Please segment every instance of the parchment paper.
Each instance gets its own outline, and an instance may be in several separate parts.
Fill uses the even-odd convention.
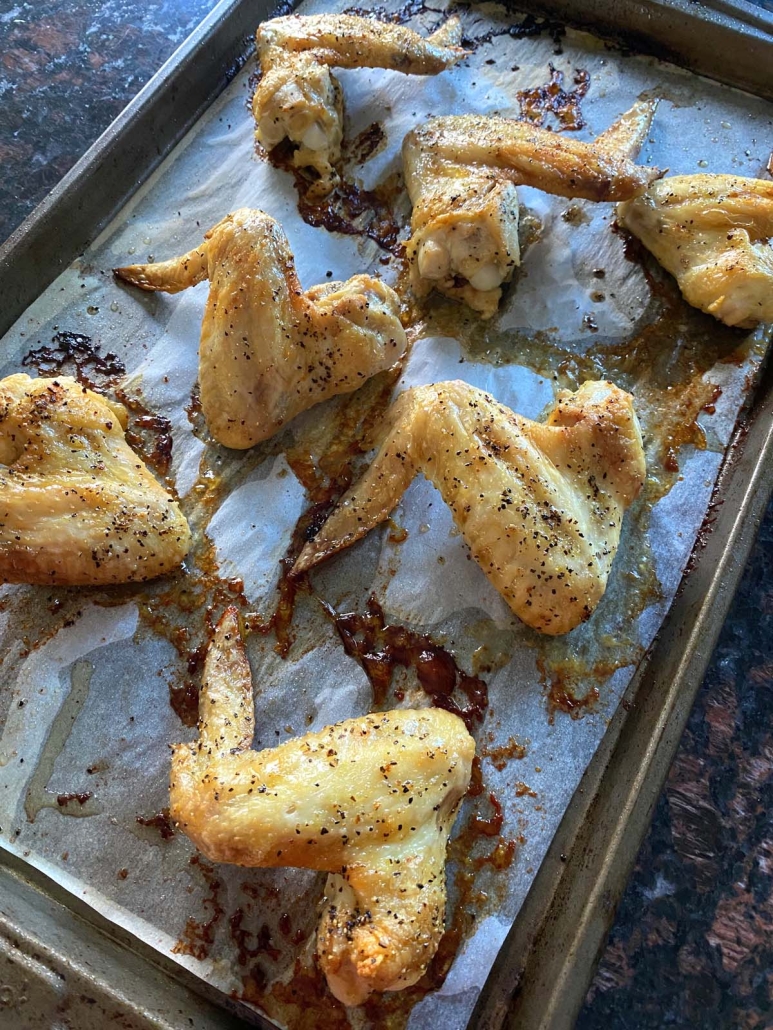
[[[322,878],[302,871],[248,871],[193,862],[190,842],[136,822],[161,811],[168,801],[169,743],[191,736],[169,704],[169,689],[188,675],[183,654],[155,619],[165,617],[203,639],[212,589],[202,590],[186,609],[165,613],[163,587],[97,592],[1,587],[0,832],[6,845],[168,956],[180,938],[205,942],[173,957],[208,982],[292,1023],[299,1014],[276,987],[309,967]],[[494,791],[503,809],[502,841],[517,841],[513,863],[502,871],[483,863],[475,880],[478,898],[462,902],[477,915],[440,989],[399,1002],[409,1027],[462,1027],[614,708],[670,604],[704,515],[730,433],[763,352],[763,334],[732,334],[677,301],[672,360],[703,339],[712,358],[696,375],[722,387],[712,409],[697,414],[707,446],[677,445],[679,472],[662,476],[628,515],[607,595],[589,624],[564,639],[549,641],[522,627],[471,559],[439,494],[421,477],[410,486],[394,518],[408,535],[400,544],[380,530],[313,574],[314,592],[340,611],[360,611],[374,592],[390,619],[430,633],[455,653],[462,669],[485,668],[491,708],[477,732],[486,792],[465,802],[457,830],[476,812],[488,818],[487,792]],[[50,341],[57,328],[80,332],[121,358],[129,371],[122,387],[171,420],[174,442],[171,478],[200,541],[192,563],[209,547],[223,581],[241,579],[249,608],[268,617],[275,602],[279,564],[308,498],[288,459],[294,443],[335,420],[339,399],[304,414],[277,440],[246,455],[208,447],[188,413],[197,375],[197,342],[207,283],[176,297],[138,295],[111,280],[112,266],[178,254],[199,243],[203,232],[236,206],[259,206],[281,221],[289,237],[303,286],[369,269],[395,282],[398,267],[369,239],[329,234],[300,220],[292,179],[254,154],[246,68],[95,244],[41,296],[2,341],[2,375],[19,370],[25,353]],[[660,376],[601,354],[605,343],[617,354],[659,318],[664,301],[612,228],[613,206],[567,201],[522,188],[521,203],[541,225],[498,317],[485,331],[457,306],[439,304],[438,324],[453,328],[418,339],[397,389],[458,377],[484,389],[532,419],[551,405],[557,388],[620,367],[621,384],[637,393],[651,466],[662,471],[662,412],[668,409],[669,342],[660,341]],[[403,134],[428,115],[476,111],[518,116],[517,91],[547,82],[551,61],[571,82],[575,68],[590,71],[583,138],[595,136],[644,92],[664,97],[640,159],[681,174],[705,170],[760,175],[770,150],[771,106],[650,59],[620,56],[585,34],[568,32],[559,55],[549,34],[522,39],[496,35],[459,66],[433,79],[366,70],[341,71],[350,138],[378,120],[387,134],[387,146],[355,172],[368,188],[398,169]],[[286,659],[275,653],[273,637],[250,636],[258,747],[371,710],[372,687],[313,597],[303,597],[295,610],[295,641]],[[550,710],[545,688],[571,672],[576,690],[599,689],[599,700],[577,719]],[[479,38],[521,19],[492,4],[461,11],[467,37]],[[410,673],[397,673],[404,705],[428,703]],[[349,1015],[352,1026],[380,1026],[387,1008]],[[323,1014],[339,1011],[332,998],[304,997],[305,1008]],[[440,8],[418,14],[410,24],[429,32],[441,19]],[[526,754],[506,761],[495,752],[513,738]],[[459,902],[454,863],[449,868],[449,914]],[[56,796],[89,791],[85,803]],[[184,938],[189,917],[199,936]],[[323,4],[303,4],[300,11],[322,11]]]

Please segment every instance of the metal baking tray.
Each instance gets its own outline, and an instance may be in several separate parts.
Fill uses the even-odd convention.
[[[746,560],[773,484],[773,370],[769,362],[746,408],[727,454],[707,519],[678,594],[656,640],[625,693],[567,811],[470,1019],[470,1027],[560,1028],[573,1024]],[[43,203],[0,249],[0,334],[6,331],[38,295],[93,241],[249,58],[256,23],[274,13],[270,1],[223,0]],[[95,913],[89,906],[0,846],[0,877],[3,901],[0,916],[0,948],[17,986],[0,998],[0,1025],[14,1005],[27,1026],[47,1025],[51,1013],[82,1000],[81,1026],[99,1026],[110,1013],[137,1027],[229,1027],[239,1006]],[[773,98],[773,16],[745,2],[666,0],[586,0],[580,15],[570,2],[519,2],[516,7],[576,25],[635,50],[653,54],[765,98]]]

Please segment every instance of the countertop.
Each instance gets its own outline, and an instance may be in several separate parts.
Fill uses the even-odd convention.
[[[577,1030],[660,1030],[665,1027],[720,1030],[773,1027],[773,628],[773,503],[768,511],[663,792],[577,1026]],[[0,158],[4,167],[0,188],[0,239],[4,239],[59,180],[213,5],[215,0],[82,0],[78,5],[57,0],[13,4],[0,0]]]

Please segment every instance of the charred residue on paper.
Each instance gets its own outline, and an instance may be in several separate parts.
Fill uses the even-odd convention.
[[[372,684],[374,706],[378,709],[394,702],[389,693],[394,671],[398,666],[414,670],[419,685],[435,707],[443,708],[461,717],[469,729],[482,720],[488,705],[487,685],[480,677],[466,673],[458,664],[452,652],[429,636],[403,625],[388,623],[381,605],[375,596],[370,595],[364,612],[337,613],[329,604],[325,606],[347,653],[359,662]],[[393,699],[399,702],[404,699],[404,692],[396,690]]]
[[[73,377],[83,386],[108,395],[122,403],[128,412],[127,441],[162,478],[167,477],[171,465],[172,445],[171,424],[167,418],[151,410],[143,401],[139,392],[128,392],[120,385],[126,371],[122,361],[112,352],[105,352],[85,334],[57,329],[49,344],[42,344],[28,352],[22,360],[22,366],[34,368],[40,376],[53,377],[64,374]]]
[[[320,197],[316,180],[307,169],[301,169],[292,164],[293,144],[283,140],[266,155],[274,166],[292,175],[298,196],[298,211],[302,219],[311,226],[346,235],[353,235],[371,239],[383,250],[397,257],[402,254],[403,246],[399,239],[403,227],[398,220],[395,201],[403,187],[400,176],[392,176],[372,189],[367,189],[341,176],[331,191]]]
[[[197,854],[191,857],[189,863],[192,868],[197,870],[208,892],[201,903],[207,917],[197,921],[192,917],[188,917],[179,939],[172,949],[172,953],[189,955],[201,961],[207,957],[214,942],[217,929],[225,912],[221,898],[221,893],[224,886],[222,881],[216,874],[215,867]]]
[[[549,63],[549,81],[537,87],[521,90],[516,93],[520,108],[521,118],[537,126],[545,126],[562,131],[576,131],[584,127],[585,121],[581,108],[581,102],[587,93],[590,86],[590,75],[586,70],[578,68],[573,71],[573,89],[566,89],[564,85],[564,72]]]

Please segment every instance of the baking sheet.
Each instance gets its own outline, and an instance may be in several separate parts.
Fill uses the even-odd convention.
[[[277,1018],[298,1023],[295,990],[316,1023],[345,1019],[306,968],[322,880],[305,872],[252,872],[191,862],[192,849],[184,839],[135,820],[157,814],[166,802],[169,742],[188,736],[169,702],[169,690],[195,674],[210,602],[219,610],[241,578],[246,611],[272,611],[278,567],[306,498],[299,454],[319,452],[350,421],[353,402],[336,401],[299,418],[284,436],[245,455],[205,446],[191,396],[196,376],[196,343],[206,284],[175,298],[138,296],[112,283],[110,266],[188,250],[226,212],[244,203],[262,207],[285,224],[304,285],[369,268],[395,279],[399,269],[367,238],[330,236],[298,219],[293,181],[253,155],[246,72],[232,86],[89,252],[48,290],[4,339],[5,375],[60,329],[79,331],[119,355],[129,371],[121,389],[171,420],[174,442],[171,475],[199,537],[186,584],[98,592],[4,588],[0,613],[4,670],[0,826],[13,847],[143,938],[224,990],[257,1002]],[[417,479],[394,518],[409,534],[399,545],[379,531],[314,575],[314,591],[341,611],[362,611],[374,591],[392,621],[405,621],[447,643],[466,671],[486,667],[491,709],[478,732],[486,791],[466,802],[460,826],[491,817],[489,790],[503,807],[502,837],[480,840],[472,854],[450,866],[452,944],[458,931],[459,952],[441,989],[421,999],[424,987],[373,1005],[351,1017],[354,1025],[444,1020],[463,1027],[494,956],[623,688],[667,609],[707,505],[721,455],[763,349],[763,334],[747,339],[682,306],[665,276],[626,258],[624,241],[609,231],[612,207],[564,201],[521,189],[522,202],[541,226],[499,320],[485,329],[451,304],[435,304],[398,387],[460,376],[532,418],[549,406],[555,389],[601,373],[634,390],[645,427],[652,475],[645,498],[631,511],[607,596],[592,621],[565,640],[547,641],[520,626],[471,561],[436,491]],[[387,146],[358,171],[370,188],[395,170],[402,135],[426,114],[478,110],[518,114],[517,90],[547,82],[549,66],[590,71],[591,87],[581,106],[592,136],[644,91],[665,96],[642,158],[677,172],[705,170],[761,174],[770,132],[770,106],[654,62],[611,54],[587,36],[569,33],[560,56],[549,33],[523,40],[497,34],[460,68],[426,81],[378,71],[342,72],[352,137],[378,118],[387,133]],[[296,638],[286,660],[275,653],[273,638],[254,634],[248,641],[256,683],[258,740],[262,745],[371,708],[372,688],[313,598],[300,597],[294,623]],[[462,13],[468,37],[483,38],[512,24],[493,4]],[[596,687],[600,699],[575,720],[560,710],[572,685],[579,694]],[[406,703],[425,703],[411,675],[397,676]],[[424,10],[412,23],[433,29],[441,15]],[[517,845],[509,869],[500,860],[510,839]],[[669,433],[677,461],[667,459]]]

